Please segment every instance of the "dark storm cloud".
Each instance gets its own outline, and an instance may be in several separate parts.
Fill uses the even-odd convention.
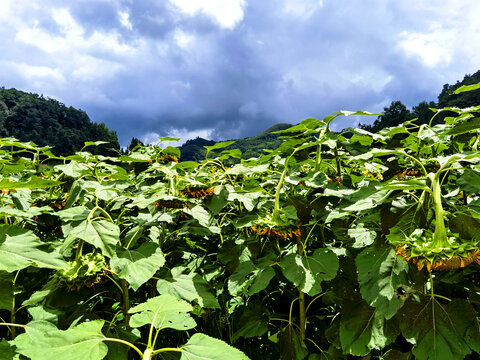
[[[145,139],[174,134],[193,136],[197,134],[223,139],[255,135],[277,122],[295,123],[307,117],[321,118],[342,109],[379,112],[393,100],[402,100],[409,108],[424,100],[435,100],[444,83],[456,81],[466,73],[476,71],[473,53],[452,44],[455,34],[467,32],[469,19],[453,8],[447,21],[441,11],[433,12],[439,0],[414,2],[373,1],[369,7],[359,0],[334,2],[313,0],[249,1],[242,7],[241,0],[231,0],[232,6],[224,8],[200,1],[112,1],[98,0],[62,2],[47,0],[44,7],[29,8],[25,0],[6,0],[4,26],[0,25],[0,32],[9,51],[0,56],[0,63],[8,70],[2,75],[3,85],[54,96],[64,103],[84,109],[94,121],[103,122],[116,131],[123,145],[127,145],[132,136]],[[334,126],[341,128],[358,123],[358,119],[344,118]]]

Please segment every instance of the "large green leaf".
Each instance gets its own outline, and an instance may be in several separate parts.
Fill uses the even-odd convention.
[[[14,353],[13,348],[7,340],[3,339],[2,340],[0,343],[0,360],[12,360],[15,358],[13,357]]]
[[[200,333],[195,333],[185,345],[181,347],[181,356],[180,360],[250,360],[244,353],[220,340]]]
[[[395,250],[389,247],[369,247],[361,252],[355,259],[358,273],[358,280],[362,296],[369,304],[377,309],[377,315],[383,316],[388,319],[394,316],[397,311],[402,305],[402,300],[396,296],[396,290],[402,285],[406,285],[406,274],[408,270],[408,263],[401,258],[396,256]]]
[[[180,267],[171,269],[171,276],[157,280],[157,290],[162,294],[170,294],[182,299],[189,301],[197,301],[200,306],[207,308],[220,308],[218,301],[211,291],[210,286],[201,276],[193,272],[186,274],[183,273],[184,268]]]
[[[87,220],[85,220],[78,222],[71,222],[64,225],[63,228],[64,233],[67,237],[67,241],[76,238],[81,239],[90,244],[100,249],[105,256],[112,257],[115,255],[115,247],[119,241],[120,231],[118,225],[115,224],[106,220],[91,221]]]
[[[480,193],[480,173],[477,171],[466,169],[462,175],[457,179],[457,182],[461,189],[465,190],[468,193]]]
[[[192,306],[185,301],[177,299],[176,297],[169,294],[164,294],[147,300],[147,301],[131,308],[129,311],[132,315],[130,319],[130,326],[135,327],[139,327],[153,323],[157,329],[167,328],[171,328],[179,330],[187,330],[196,326],[195,322],[188,313],[193,310]]]
[[[113,271],[118,274],[119,277],[126,280],[135,291],[152,277],[158,269],[164,265],[165,259],[159,246],[152,242],[142,244],[139,248],[132,250],[123,250],[117,253],[111,260],[110,265]]]
[[[172,311],[160,312],[145,311],[138,313],[131,316],[129,325],[134,328],[137,328],[145,325],[149,325],[153,323],[156,329],[163,329],[168,328],[177,330],[181,330],[185,331],[193,328],[197,325],[194,319],[187,313],[178,312]]]
[[[251,296],[265,289],[275,275],[275,270],[270,266],[276,262],[275,257],[268,256],[258,260],[256,265],[251,261],[241,262],[237,267],[228,281],[228,290],[232,296],[243,295]]]
[[[11,311],[12,307],[12,303],[14,298],[14,293],[13,274],[6,271],[0,270],[0,291],[2,295],[0,297],[0,309],[7,310]]]
[[[90,167],[86,164],[77,162],[78,161],[72,161],[67,164],[56,165],[55,168],[61,171],[66,175],[75,178],[79,178],[90,173],[91,171]]]
[[[378,189],[385,190],[401,190],[405,191],[410,190],[421,190],[430,191],[430,188],[426,185],[425,181],[417,180],[412,180],[414,179],[410,180],[403,180],[405,181],[394,180],[378,186]]]
[[[145,311],[149,311],[154,313],[171,312],[189,312],[193,310],[192,306],[185,301],[177,299],[175,296],[168,294],[157,296],[149,299],[145,302],[130,308],[129,313],[136,313]]]
[[[308,350],[305,344],[302,340],[300,335],[298,329],[293,326],[294,325],[290,323],[280,331],[280,360],[303,360],[308,354]]]
[[[50,324],[44,321],[38,321],[29,323],[26,328],[26,333],[17,336],[14,343],[17,347],[17,352],[34,360],[68,359],[71,360],[102,360],[106,355],[108,350],[107,345],[103,342],[104,336],[101,331],[104,323],[103,319],[89,322],[83,323],[63,331],[57,329]]]
[[[449,135],[458,135],[471,132],[480,129],[480,118],[474,118],[474,119],[467,121],[469,122],[464,122],[457,125],[451,129],[446,133]]]
[[[461,360],[471,351],[465,340],[465,336],[472,321],[477,316],[475,311],[467,301],[460,299],[456,299],[446,305],[442,305],[434,298],[428,297],[419,302],[410,301],[406,302],[399,314],[400,328],[405,338],[414,340],[414,345],[412,351],[418,360]]]
[[[47,188],[57,186],[62,184],[62,182],[48,179],[41,178],[36,176],[33,176],[27,179],[23,179],[15,181],[5,178],[0,181],[0,189],[34,189]]]
[[[237,324],[237,328],[233,336],[234,341],[241,337],[245,338],[249,338],[261,336],[268,331],[268,317],[266,314],[266,310],[260,303],[254,302],[256,303],[250,303],[246,309],[242,313]]]
[[[0,270],[11,272],[25,268],[29,266],[33,266],[56,269],[60,269],[69,265],[55,252],[49,252],[48,244],[43,242],[31,231],[12,225],[2,225],[0,228]]]
[[[356,240],[352,246],[355,248],[363,248],[363,247],[371,245],[375,240],[376,236],[376,232],[367,228],[365,228],[361,225],[353,228],[348,229],[348,235]]]
[[[475,90],[480,89],[480,83],[476,83],[478,84],[466,85],[464,85],[458,88],[454,91],[454,94],[458,94],[461,93]]]
[[[333,279],[336,275],[339,264],[337,256],[331,250],[323,248],[319,248],[310,256],[305,256],[303,257],[297,254],[290,254],[285,256],[282,260],[280,265],[286,278],[292,282],[304,292],[311,296],[317,295],[322,291],[321,282]]]
[[[365,356],[373,349],[381,349],[395,340],[398,334],[398,330],[396,326],[392,326],[385,320],[383,315],[363,301],[359,302],[352,302],[345,304],[342,308],[342,317],[340,325],[340,339],[343,351],[350,354],[360,356]]]
[[[206,157],[208,157],[208,156],[211,151],[221,149],[229,146],[235,143],[235,141],[226,141],[224,142],[220,142],[215,144],[211,146],[205,146],[203,147],[207,150]]]

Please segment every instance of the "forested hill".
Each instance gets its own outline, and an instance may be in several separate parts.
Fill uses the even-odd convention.
[[[110,143],[95,148],[91,147],[87,150],[107,155],[116,153],[112,149],[120,150],[120,146],[115,132],[107,128],[104,123],[92,123],[85,112],[72,107],[68,107],[56,100],[14,89],[6,89],[2,87],[0,91],[0,137],[14,137],[22,141],[31,141],[41,146],[54,146],[52,152],[57,155],[69,155],[81,149],[86,141],[106,141]]]
[[[272,133],[291,127],[291,124],[281,123],[272,126],[263,132],[253,137],[238,139],[231,146],[221,149],[221,151],[227,150],[238,149],[242,152],[242,158],[257,157],[264,153],[263,149],[275,149],[280,145],[282,141],[279,137],[280,135]],[[207,140],[198,137],[198,138],[188,141],[180,147],[182,161],[199,161],[205,159],[206,151],[205,146],[213,146],[216,142],[211,140]]]
[[[438,101],[422,101],[410,110],[400,101],[394,101],[387,107],[385,107],[383,112],[375,121],[372,125],[360,125],[361,128],[372,132],[376,132],[384,128],[396,126],[408,120],[416,119],[416,125],[427,124],[430,120],[434,113],[429,108],[439,108],[450,107],[465,108],[480,104],[480,89],[474,91],[464,92],[458,94],[454,94],[455,90],[462,86],[475,84],[480,82],[480,70],[471,75],[465,75],[463,81],[457,81],[454,85],[445,84],[441,92],[438,96]],[[445,112],[436,118],[436,121],[439,122],[447,116],[452,116],[453,113]]]

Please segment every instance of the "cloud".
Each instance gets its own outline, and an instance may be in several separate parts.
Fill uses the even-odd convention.
[[[194,139],[198,137],[209,139],[213,139],[212,138],[214,134],[214,129],[201,129],[192,131],[185,128],[177,129],[179,128],[171,128],[163,134],[161,134],[154,132],[148,132],[140,136],[140,140],[145,144],[158,144],[163,147],[170,146],[180,146],[184,144],[187,140]],[[176,138],[180,141],[161,141],[160,138],[164,138],[166,137]]]
[[[243,0],[169,0],[170,3],[174,5],[177,9],[190,16],[194,16],[200,13],[207,15],[216,21],[220,27],[227,29],[232,29],[244,18],[244,8],[247,3]]]
[[[133,30],[133,26],[131,22],[130,21],[130,14],[127,12],[123,11],[119,11],[118,14],[120,22],[125,28],[129,30]]]
[[[476,45],[480,40],[480,23],[475,19],[480,10],[480,4],[466,0],[446,3],[440,0],[372,1],[368,7],[360,0],[345,2],[310,0],[170,0],[166,1],[96,0],[46,0],[40,4],[25,0],[3,0],[0,4],[0,35],[3,41],[0,62],[3,70],[0,85],[51,96],[66,104],[85,110],[94,121],[104,122],[117,133],[123,146],[127,146],[132,137],[143,138],[172,135],[177,130],[181,136],[202,136],[223,139],[252,136],[279,122],[295,123],[307,117],[321,118],[341,109],[381,112],[392,100],[400,100],[410,107],[424,100],[434,100],[445,83],[453,83],[478,69]],[[338,128],[352,125],[357,119],[338,118]]]
[[[291,15],[303,18],[308,18],[313,15],[314,12],[323,6],[323,0],[285,0],[283,8],[284,12]]]

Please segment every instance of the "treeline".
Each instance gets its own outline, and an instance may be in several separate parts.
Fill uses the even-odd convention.
[[[414,122],[419,125],[428,123],[434,114],[429,108],[439,108],[450,107],[465,108],[480,104],[480,90],[466,92],[458,94],[454,94],[455,90],[464,85],[471,85],[480,82],[480,70],[471,75],[466,74],[462,81],[458,81],[453,85],[445,84],[441,92],[438,96],[438,102],[430,101],[431,102],[423,101],[410,110],[400,101],[394,101],[387,107],[385,107],[383,113],[376,119],[372,125],[361,124],[360,127],[365,130],[372,132],[376,132],[384,128],[396,126],[409,120],[418,119]],[[454,115],[445,112],[435,121],[440,122],[444,117]]]
[[[26,142],[31,141],[40,146],[53,146],[52,152],[56,155],[69,155],[81,150],[86,141],[105,141],[109,143],[88,150],[105,155],[114,155],[120,148],[116,133],[108,128],[104,123],[93,123],[85,112],[72,107],[68,107],[56,100],[39,95],[2,87],[0,91],[0,137],[13,137]]]

